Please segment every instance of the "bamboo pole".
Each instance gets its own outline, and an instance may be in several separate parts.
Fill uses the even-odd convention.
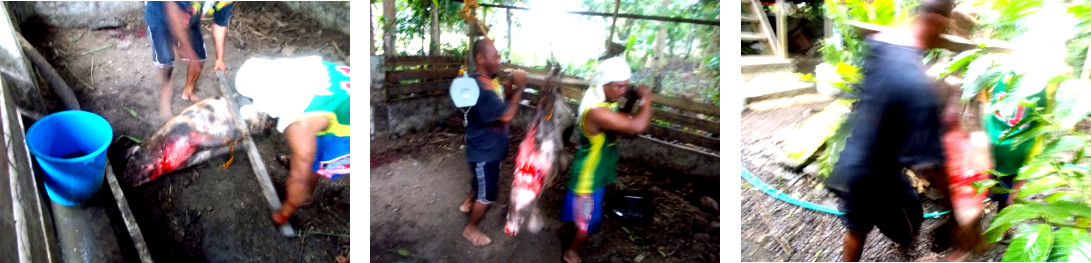
[[[659,16],[642,15],[632,14],[618,14],[618,17],[623,18],[627,18],[671,22],[675,22],[697,24],[716,26],[718,27],[721,21],[717,20],[705,20]],[[582,11],[564,11],[564,13],[582,15],[608,17],[613,17],[614,14],[609,13]],[[502,5],[480,3],[477,5],[486,7],[511,9],[522,10],[532,10],[528,8]],[[463,0],[451,0],[457,2],[463,2]]]

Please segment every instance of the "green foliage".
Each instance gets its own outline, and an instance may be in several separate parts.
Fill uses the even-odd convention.
[[[980,13],[977,18],[981,28],[987,32],[993,32],[985,38],[1004,40],[1011,40],[1025,32],[1027,29],[1021,26],[1027,16],[1040,9],[1044,2],[1043,0],[978,0],[973,5],[980,7],[984,7],[988,12]]]

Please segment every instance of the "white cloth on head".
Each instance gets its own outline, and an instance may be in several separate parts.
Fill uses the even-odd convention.
[[[278,118],[277,129],[282,132],[301,115],[318,92],[328,92],[330,78],[326,67],[319,56],[276,59],[253,58],[248,60],[240,67],[235,79],[236,83],[235,88],[240,95],[253,99],[253,104],[240,107],[240,115],[248,119],[255,116],[257,112],[265,113],[274,118]]]
[[[623,57],[614,57],[601,62],[596,68],[595,75],[591,78],[589,86],[581,100],[578,113],[579,118],[582,118],[582,114],[588,109],[602,102],[606,102],[606,97],[604,92],[603,85],[612,82],[629,80],[631,77],[631,69],[629,65]]]

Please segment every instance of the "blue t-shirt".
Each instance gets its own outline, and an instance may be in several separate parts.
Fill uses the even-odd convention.
[[[199,18],[191,17],[196,14],[203,13],[201,9],[204,9],[203,1],[175,1],[171,2],[149,1],[146,4],[145,14],[147,22],[152,23],[157,23],[156,25],[166,26],[166,16],[163,9],[163,3],[174,3],[186,13],[191,15],[190,26],[195,25]],[[227,26],[233,11],[233,1],[217,1],[210,7],[214,23],[220,26]]]
[[[494,91],[485,89],[480,81],[478,81],[480,92],[477,102],[468,112],[466,129],[467,135],[466,157],[468,162],[487,162],[502,161],[507,157],[509,137],[509,125],[498,120],[508,107],[502,98]]]
[[[859,100],[855,105],[847,124],[855,126],[830,176],[826,181],[827,186],[839,194],[852,193],[879,193],[890,190],[889,186],[906,186],[909,182],[902,172],[902,168],[942,165],[945,161],[941,141],[940,104],[933,88],[932,78],[928,76],[922,63],[922,51],[915,48],[891,44],[868,39],[869,53],[866,59],[864,73],[865,77]]]

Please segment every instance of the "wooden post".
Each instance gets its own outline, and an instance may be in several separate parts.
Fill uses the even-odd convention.
[[[786,12],[787,4],[785,4],[783,0],[776,0],[776,32],[778,44],[777,47],[777,55],[782,58],[787,58],[787,29]]]
[[[370,54],[371,56],[375,56],[376,52],[375,40],[374,27],[374,14],[371,12],[369,12],[369,27],[370,33],[369,37],[370,47]]]
[[[383,0],[383,16],[386,23],[385,24],[383,29],[384,49],[384,57],[391,58],[397,54],[395,46],[396,25],[395,0]]]
[[[431,46],[429,54],[431,56],[440,56],[441,48],[440,34],[439,21],[439,11],[440,7],[436,3],[438,2],[433,2],[431,14],[431,34],[430,38],[431,42]]]

